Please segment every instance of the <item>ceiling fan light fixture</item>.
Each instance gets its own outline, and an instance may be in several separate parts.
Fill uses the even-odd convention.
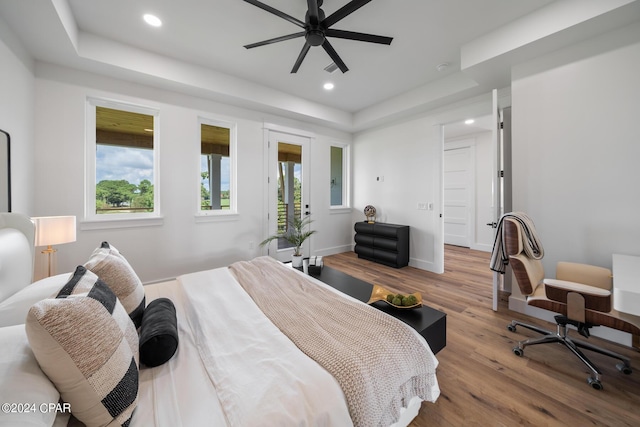
[[[162,26],[162,21],[157,16],[150,14],[144,14],[143,17],[144,21],[148,24],[154,27],[158,27]]]

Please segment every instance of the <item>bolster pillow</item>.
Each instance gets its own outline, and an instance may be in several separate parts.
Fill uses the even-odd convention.
[[[158,366],[168,361],[176,352],[178,345],[178,334],[176,312],[173,302],[167,298],[159,298],[150,302],[144,311],[140,329],[139,348],[140,362],[149,367],[153,367]]]

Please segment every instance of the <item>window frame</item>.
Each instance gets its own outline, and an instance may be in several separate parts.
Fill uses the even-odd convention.
[[[350,193],[350,144],[335,141],[330,143],[329,154],[329,159],[330,179],[331,181],[331,148],[334,147],[341,148],[342,150],[342,205],[331,205],[331,193],[329,199],[329,204],[330,210],[334,211],[351,210]],[[328,190],[331,192],[331,188]]]
[[[161,225],[162,221],[160,201],[160,152],[159,109],[147,106],[122,101],[96,97],[87,97],[86,108],[86,130],[85,147],[86,151],[85,168],[85,204],[84,219],[81,224],[81,229],[97,229]],[[141,213],[120,213],[112,215],[96,214],[96,173],[97,169],[96,112],[96,107],[101,107],[153,116],[153,161],[154,211]]]
[[[198,116],[197,128],[197,167],[196,206],[196,222],[234,219],[238,216],[237,205],[238,196],[237,193],[237,123],[235,122],[204,116]],[[229,129],[229,166],[230,170],[229,177],[229,209],[206,210],[202,210],[201,205],[201,178],[200,173],[202,150],[201,151],[202,131],[202,124]]]

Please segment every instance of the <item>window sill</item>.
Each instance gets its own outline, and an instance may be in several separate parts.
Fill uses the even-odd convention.
[[[164,222],[164,218],[160,216],[158,217],[132,218],[106,219],[86,219],[80,222],[80,230],[91,230],[114,229],[146,227],[161,226]]]
[[[352,212],[352,208],[348,207],[336,206],[338,207],[330,207],[330,214],[349,214]]]
[[[237,221],[240,216],[237,212],[218,212],[220,213],[204,214],[195,214],[195,222],[198,223],[221,222],[228,221]]]

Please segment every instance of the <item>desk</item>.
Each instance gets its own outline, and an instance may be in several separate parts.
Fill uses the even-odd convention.
[[[614,309],[620,312],[638,316],[640,316],[640,257],[634,256],[613,254],[613,301]]]

